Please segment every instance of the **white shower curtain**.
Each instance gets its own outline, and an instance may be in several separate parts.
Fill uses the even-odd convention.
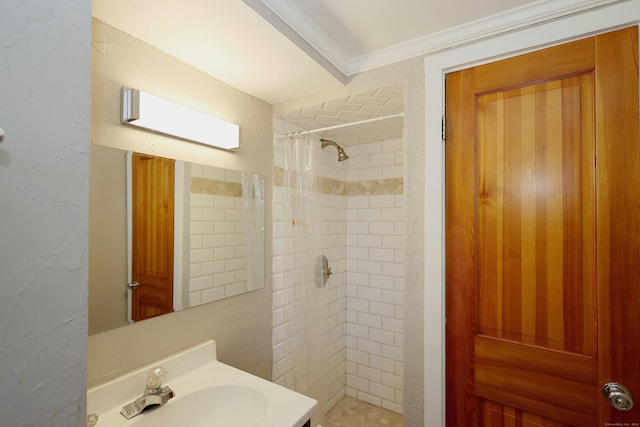
[[[327,370],[328,362],[321,357],[328,340],[322,329],[322,319],[327,308],[323,303],[322,288],[318,286],[318,276],[321,272],[318,267],[318,260],[321,255],[321,208],[315,188],[313,145],[308,137],[291,139],[286,142],[283,185],[284,193],[284,217],[282,233],[284,237],[284,305],[285,327],[281,332],[285,334],[283,349],[287,366],[287,372],[281,381],[282,385],[307,395],[319,401],[319,407],[313,423],[321,422],[328,394]]]
[[[264,193],[264,178],[258,174],[242,172],[242,198],[243,226],[245,246],[244,249],[246,290],[249,291],[264,287],[264,204],[265,200]]]

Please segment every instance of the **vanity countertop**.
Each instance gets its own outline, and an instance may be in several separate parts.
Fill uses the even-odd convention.
[[[216,419],[224,421],[234,410],[243,425],[259,427],[300,427],[311,418],[317,407],[317,402],[311,398],[218,361],[215,341],[211,340],[172,356],[158,361],[107,383],[89,389],[87,396],[87,414],[97,414],[99,418],[96,427],[135,427],[149,424],[158,427],[174,425],[177,419],[184,425],[216,425]],[[164,405],[145,412],[129,420],[120,414],[120,409],[140,396],[144,389],[149,369],[160,366],[169,372],[165,383],[176,395]]]

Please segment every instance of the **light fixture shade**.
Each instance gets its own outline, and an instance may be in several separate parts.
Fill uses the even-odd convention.
[[[239,126],[235,124],[207,115],[203,113],[136,89],[122,87],[122,123],[139,127],[199,143],[229,150],[239,148]]]

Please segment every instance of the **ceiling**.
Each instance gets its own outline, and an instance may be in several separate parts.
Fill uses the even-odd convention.
[[[529,25],[618,0],[314,0],[124,0],[92,0],[93,14],[97,19],[128,33],[240,90],[273,104],[300,98],[340,87],[348,81],[349,77],[362,71],[511,30],[518,25]],[[314,129],[403,111],[401,87],[385,88],[340,100],[336,100],[289,113],[285,118],[303,129]],[[377,132],[376,136],[402,133],[402,118],[367,125],[367,132]],[[353,134],[346,144],[365,142],[357,137],[364,129],[344,128],[321,134],[328,138]]]
[[[404,111],[404,94],[402,84],[390,87],[384,87],[352,95],[339,99],[330,100],[283,114],[283,118],[287,124],[295,126],[284,130],[288,133],[302,129],[322,130],[317,134],[322,137],[336,142],[343,146],[348,146],[391,139],[401,138],[403,134],[404,122],[402,115]]]
[[[274,104],[333,89],[344,84],[351,74],[380,65],[380,54],[402,49],[408,42],[528,4],[531,0],[290,0],[134,0],[92,0],[93,14],[96,18],[154,46],[243,91]],[[368,60],[368,67],[357,66]]]

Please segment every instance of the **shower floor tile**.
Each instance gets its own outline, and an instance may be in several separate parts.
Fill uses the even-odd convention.
[[[403,427],[403,416],[399,414],[367,403],[345,395],[327,414],[326,420],[322,427]]]

